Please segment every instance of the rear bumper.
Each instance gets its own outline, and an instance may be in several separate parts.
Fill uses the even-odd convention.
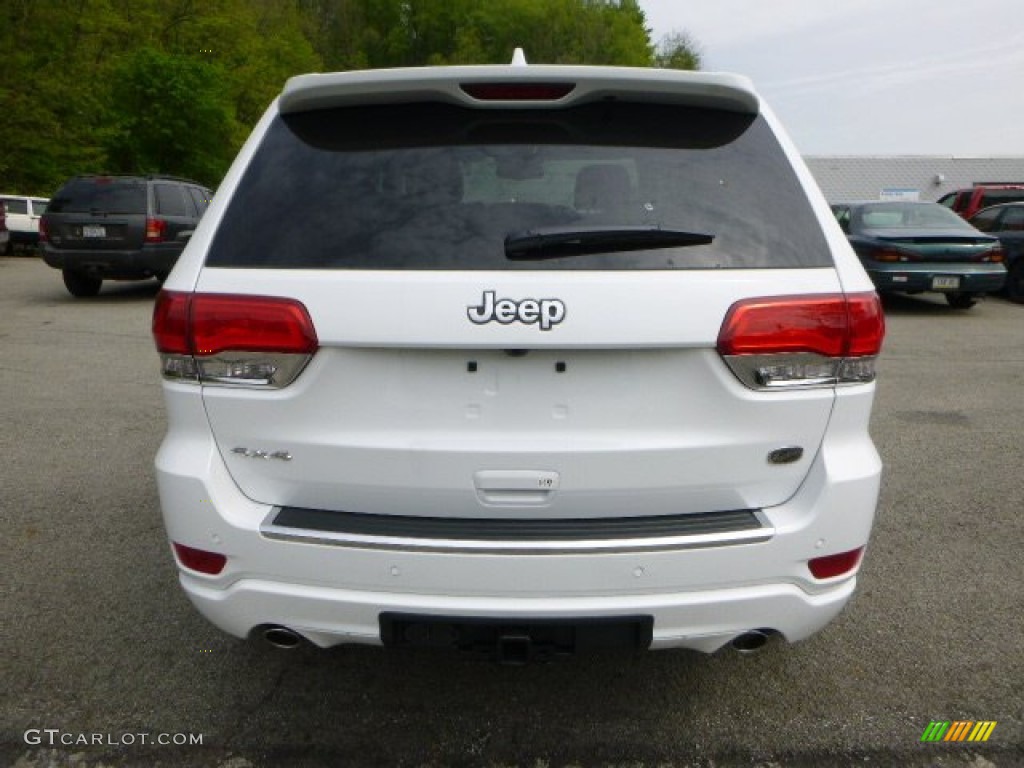
[[[147,245],[140,249],[132,250],[74,250],[56,249],[48,243],[42,247],[43,258],[46,264],[56,269],[68,269],[86,273],[109,279],[139,279],[169,273],[183,250],[183,246],[173,243]]]
[[[610,550],[591,549],[513,550],[495,546],[476,552],[438,542],[437,546],[419,547],[318,539],[315,534],[281,539],[265,528],[277,509],[251,501],[238,491],[211,439],[200,399],[184,385],[165,385],[171,428],[157,457],[157,477],[166,528],[172,542],[225,554],[229,560],[222,574],[208,577],[179,566],[181,586],[201,614],[224,631],[241,638],[264,625],[287,626],[323,648],[342,643],[381,644],[380,616],[385,613],[505,620],[592,619],[643,615],[653,618],[652,648],[683,647],[710,653],[750,629],[774,630],[791,642],[804,639],[831,622],[855,590],[856,570],[824,581],[813,578],[807,560],[867,545],[878,495],[881,463],[866,431],[872,388],[853,388],[838,394],[827,436],[798,492],[782,505],[757,511],[767,535],[756,540],[680,542],[666,547],[624,545]]]
[[[33,231],[9,230],[10,242],[14,244],[35,245],[38,243],[39,238],[38,231]]]
[[[739,635],[754,629],[775,629],[789,642],[801,641],[819,631],[838,615],[854,591],[856,581],[853,577],[820,594],[808,594],[796,585],[781,583],[664,594],[608,594],[589,597],[519,597],[423,595],[360,591],[250,579],[240,580],[224,591],[210,586],[201,579],[182,572],[180,582],[192,603],[210,622],[232,635],[243,637],[260,625],[287,626],[322,648],[344,643],[381,645],[380,616],[386,613],[419,614],[500,620],[530,619],[581,619],[642,615],[653,617],[654,629],[651,649],[683,648],[712,653]]]
[[[912,265],[902,264],[882,264],[875,262],[866,262],[864,266],[879,292],[929,292],[934,291],[964,293],[995,293],[1003,287],[1007,272],[1005,267],[1000,263],[970,265],[960,264],[925,263]],[[941,289],[935,287],[935,278],[958,277],[959,287],[953,289]]]

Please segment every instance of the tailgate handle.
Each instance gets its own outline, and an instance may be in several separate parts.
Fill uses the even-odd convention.
[[[541,505],[549,502],[559,487],[559,476],[557,472],[534,470],[485,470],[474,473],[474,484],[479,498],[484,504],[505,505]]]

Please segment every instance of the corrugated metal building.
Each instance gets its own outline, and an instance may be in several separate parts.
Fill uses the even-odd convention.
[[[918,199],[924,201],[934,201],[949,191],[984,183],[1024,184],[1024,157],[1000,157],[986,158],[931,156],[809,156],[804,158],[829,202],[880,199]]]

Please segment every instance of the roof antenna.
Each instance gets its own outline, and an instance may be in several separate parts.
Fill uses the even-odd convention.
[[[511,63],[511,66],[527,66],[528,64],[523,49],[520,47],[516,47],[514,51]]]

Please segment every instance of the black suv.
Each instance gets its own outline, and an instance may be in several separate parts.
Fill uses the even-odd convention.
[[[61,271],[68,291],[76,297],[95,296],[104,279],[135,280],[154,277],[162,281],[171,270],[210,201],[212,192],[195,181],[166,176],[149,175],[145,176],[76,176],[67,181],[52,198],[40,224],[40,242],[45,263]]]

